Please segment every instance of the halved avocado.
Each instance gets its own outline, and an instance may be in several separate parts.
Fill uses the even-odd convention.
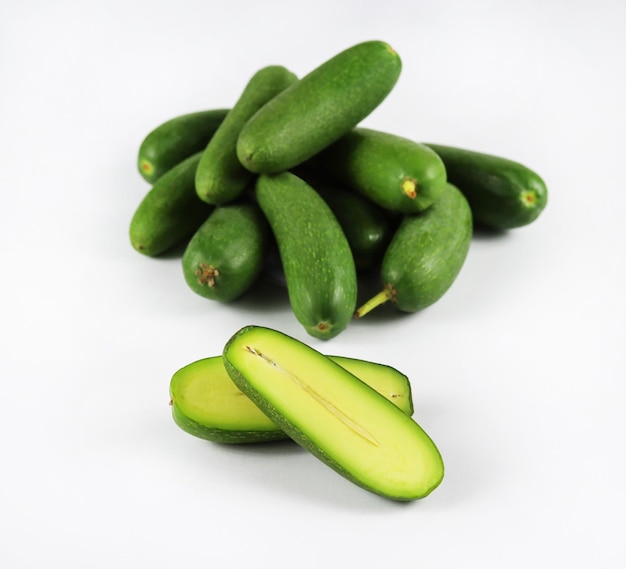
[[[443,461],[435,444],[420,426],[387,399],[329,358],[298,340],[272,329],[255,326],[247,326],[238,331],[227,343],[223,353],[226,370],[234,382],[262,411],[294,440],[343,476],[365,489],[394,500],[407,501],[425,497],[440,484],[444,473]]]
[[[224,366],[222,355],[200,359],[183,367],[174,374],[170,383],[170,401],[173,419],[180,428],[197,437],[220,443],[250,443],[288,439],[288,435],[272,421],[233,383]],[[390,366],[347,357],[329,356],[335,361],[386,397],[410,417],[414,413],[408,377]]]

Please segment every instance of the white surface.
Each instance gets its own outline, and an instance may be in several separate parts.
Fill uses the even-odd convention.
[[[3,3],[0,12],[0,152],[2,278],[0,282],[0,369],[4,401],[0,419],[0,566],[9,569],[40,567],[309,567],[410,566],[432,568],[622,567],[626,559],[624,542],[626,398],[625,326],[626,312],[624,148],[626,143],[625,4],[617,1],[434,2],[314,2],[120,2],[30,1]],[[268,291],[227,307],[203,300],[185,287],[177,258],[145,259],[130,248],[126,231],[134,209],[148,187],[134,170],[138,143],[153,126],[177,114],[233,104],[251,73],[267,64],[283,64],[301,76],[342,49],[369,38],[387,40],[403,57],[403,73],[393,93],[363,124],[420,140],[453,144],[506,156],[529,165],[544,177],[551,193],[548,208],[535,224],[495,238],[476,238],[458,281],[440,302],[419,314],[401,317],[388,310],[353,324],[326,345],[305,335],[282,296]],[[251,323],[275,327],[326,351],[387,362],[411,376],[417,418],[439,445],[447,467],[444,483],[427,499],[406,505],[390,502],[355,487],[294,445],[230,448],[192,438],[174,426],[168,405],[168,380],[178,368],[198,358],[217,354],[234,330]]]

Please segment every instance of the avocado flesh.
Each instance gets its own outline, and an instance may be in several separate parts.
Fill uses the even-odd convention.
[[[185,431],[195,436],[216,442],[231,443],[250,443],[286,439],[290,438],[272,421],[233,383],[224,366],[222,355],[198,360],[178,370],[173,376],[170,383],[170,396],[174,421]],[[329,356],[335,361],[381,393],[408,415],[412,415],[413,409],[410,385],[406,376],[390,366],[347,357]]]
[[[173,376],[170,388],[171,404],[189,420],[203,426],[229,430],[254,430],[259,431],[276,430],[276,425],[266,416],[260,412],[256,405],[233,384],[224,368],[222,357],[218,356],[195,362],[182,368]]]
[[[231,338],[224,351],[226,369],[235,383],[274,421],[297,442],[348,479],[371,491],[396,500],[412,500],[424,497],[437,487],[443,478],[443,462],[435,445],[418,424],[370,387],[327,357],[295,339],[270,329],[251,326],[242,329]]]

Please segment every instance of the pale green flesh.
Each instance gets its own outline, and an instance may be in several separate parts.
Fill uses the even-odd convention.
[[[224,367],[222,356],[197,361],[182,368],[175,373],[170,384],[171,401],[186,418],[203,426],[231,430],[245,430],[260,431],[277,430],[276,424],[260,411],[256,405],[233,384]]]
[[[439,484],[443,476],[443,464],[437,448],[420,426],[386,399],[338,365],[311,348],[282,334],[259,327],[250,327],[246,332],[233,338],[223,354],[240,376],[243,390],[257,396],[257,402],[270,414],[276,415],[294,438],[342,474],[370,490],[397,499],[415,499],[425,496]]]
[[[233,383],[224,367],[222,356],[200,359],[180,369],[173,375],[170,385],[171,402],[184,417],[198,425],[210,428],[237,431],[273,431],[278,429],[277,425],[272,421]],[[395,404],[406,414],[410,416],[413,411],[410,387],[407,377],[389,366],[346,357],[330,356],[339,364],[353,373]]]

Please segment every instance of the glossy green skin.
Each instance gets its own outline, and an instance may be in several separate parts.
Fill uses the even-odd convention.
[[[225,425],[208,410],[204,410],[202,418],[190,416],[181,400],[188,396],[184,393],[192,383],[201,384],[208,391],[223,389],[224,382],[230,383],[233,389],[238,389],[232,382],[225,369],[222,355],[200,359],[175,372],[170,382],[170,401],[173,419],[182,430],[196,437],[215,442],[230,444],[241,444],[258,443],[289,439],[288,435],[273,423],[268,426],[266,416],[262,415],[263,420],[252,419],[256,424],[256,428],[251,428],[251,418],[243,416],[239,425],[230,424]],[[339,356],[327,356],[370,386],[376,377],[378,389],[382,388],[381,378],[385,379],[384,389],[378,391],[409,416],[414,412],[410,384],[407,376],[391,366],[358,359]],[[263,413],[255,407],[259,414]]]
[[[218,205],[230,202],[237,198],[250,183],[254,175],[241,164],[237,156],[236,146],[239,135],[246,122],[266,103],[297,80],[297,76],[281,66],[268,66],[257,72],[249,81],[240,97],[210,140],[201,158],[196,175],[196,189],[200,198],[207,203]]]
[[[304,431],[286,416],[284,402],[277,402],[265,394],[262,386],[256,387],[252,385],[252,378],[240,369],[239,356],[244,342],[255,348],[255,342],[248,339],[248,335],[262,333],[277,338],[282,336],[282,350],[287,358],[292,350],[308,352],[306,356],[306,363],[298,371],[305,375],[313,362],[328,358],[297,340],[275,330],[254,326],[246,326],[234,334],[227,343],[223,351],[224,365],[233,382],[274,422],[297,443],[339,474],[362,488],[390,499],[400,501],[409,501],[425,497],[439,485],[444,475],[444,465],[437,447],[419,425],[388,400],[381,396],[369,398],[368,407],[381,421],[390,413],[402,415],[403,428],[417,433],[422,442],[421,452],[428,457],[433,470],[429,469],[426,475],[428,481],[419,492],[409,491],[399,488],[394,491],[384,490],[375,483],[365,481],[359,473],[352,471],[344,465],[341,456],[333,456],[314,442],[310,432]],[[332,361],[333,367],[332,376],[338,383],[353,382],[362,383],[359,379]],[[327,365],[323,365],[325,374],[331,373]],[[282,363],[279,359],[275,364],[280,368]],[[323,413],[320,413],[320,422],[324,421]],[[291,408],[288,412],[293,413],[295,409]]]
[[[355,128],[311,160],[315,167],[341,184],[361,194],[380,206],[390,211],[406,214],[417,213],[426,209],[436,201],[443,192],[447,181],[445,167],[440,157],[432,150],[426,146],[408,139],[384,132],[362,128]]]
[[[227,115],[229,109],[216,109],[186,114],[171,119],[163,123],[150,132],[141,143],[137,162],[138,171],[145,180],[153,184],[166,172],[182,161],[196,153],[202,151]]]
[[[195,191],[195,173],[200,157],[199,153],[180,163],[164,174],[144,197],[135,212],[131,221],[129,233],[132,246],[140,253],[150,256],[157,256],[190,238],[211,213],[213,208],[199,199]]]
[[[332,211],[316,191],[300,178],[289,172],[258,176],[255,191],[257,202],[267,217],[277,243],[284,272],[291,306],[296,317],[310,335],[323,339],[330,339],[346,328],[354,312],[357,295],[357,281],[355,264],[349,244],[343,231]]]
[[[385,99],[396,83],[401,70],[401,59],[387,44],[379,41],[367,41],[353,46],[331,58],[274,98],[249,120],[241,132],[237,145],[237,154],[242,164],[252,172],[261,173],[275,173],[291,168],[313,156],[346,133],[368,115]]]
[[[182,258],[183,274],[188,285],[196,293],[206,298],[223,302],[229,302],[239,297],[250,288],[260,275],[264,260],[270,241],[270,230],[264,215],[254,203],[245,202],[225,205],[217,207],[196,232],[188,243]]]
[[[441,157],[447,169],[449,181],[460,189],[468,200],[476,223],[494,229],[505,230],[525,226],[536,220],[547,205],[548,193],[544,181],[533,171],[521,164],[501,157],[453,147],[431,144],[427,144]]]
[[[381,270],[381,276],[386,289],[392,292],[392,301],[399,310],[407,312],[416,312],[438,301],[450,287],[458,275],[466,259],[472,235],[472,215],[467,201],[459,190],[449,183],[440,199],[423,213],[405,217],[393,237],[383,259]]]
[[[378,266],[389,243],[392,233],[390,221],[385,213],[374,203],[353,192],[333,184],[311,181],[311,184],[329,206],[340,224],[351,248],[357,271],[366,271]]]

